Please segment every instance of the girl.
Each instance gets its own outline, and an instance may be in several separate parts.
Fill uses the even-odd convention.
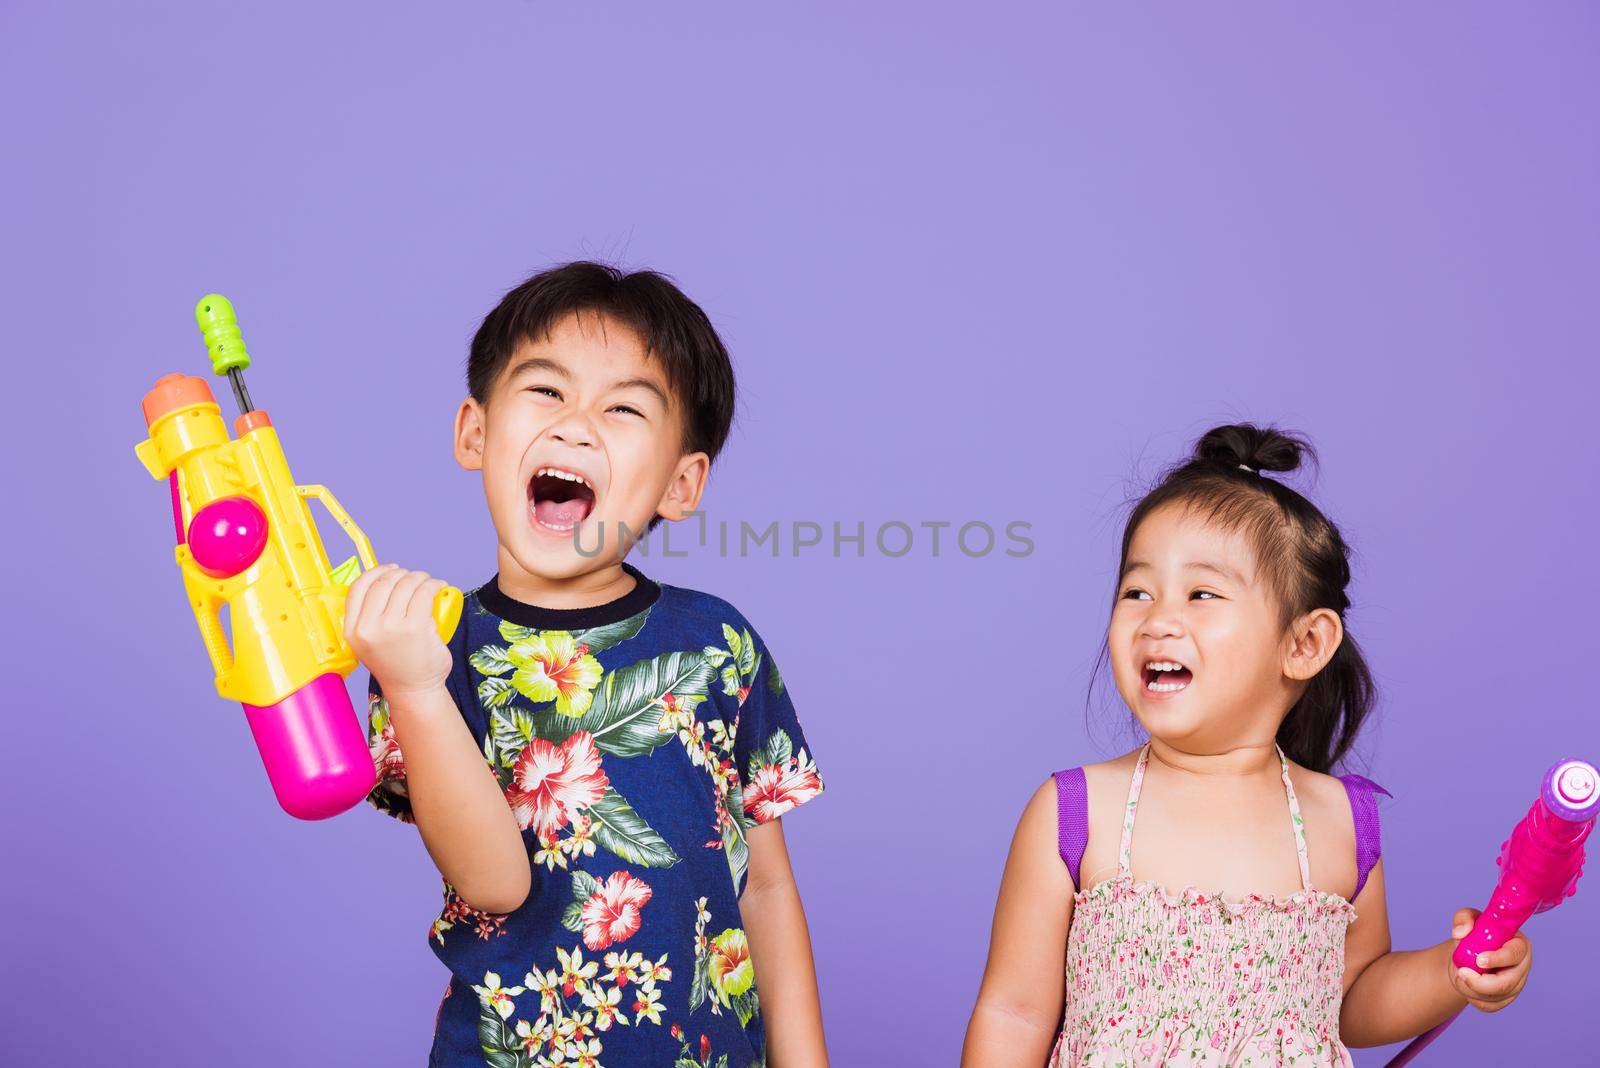
[[[1265,473],[1295,470],[1310,445],[1276,429],[1237,425],[1216,428],[1133,509],[1125,529],[1107,645],[1117,689],[1150,739],[1115,761],[1057,773],[1036,792],[1020,820],[1000,888],[987,967],[965,1041],[963,1068],[1006,1065],[1351,1065],[1347,1046],[1384,1045],[1421,1033],[1469,1003],[1491,1013],[1511,1003],[1527,981],[1532,953],[1524,935],[1478,960],[1485,974],[1453,969],[1449,956],[1478,915],[1472,908],[1454,914],[1452,938],[1420,951],[1391,952],[1374,792],[1382,789],[1360,776],[1327,774],[1348,751],[1374,700],[1372,677],[1345,625],[1348,550],[1336,527],[1305,497]]]

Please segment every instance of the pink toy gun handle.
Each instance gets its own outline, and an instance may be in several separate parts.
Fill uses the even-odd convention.
[[[1488,904],[1471,931],[1457,946],[1452,958],[1455,965],[1481,971],[1476,965],[1477,954],[1498,949],[1514,936],[1531,915],[1554,907],[1574,892],[1584,861],[1584,844],[1600,811],[1600,775],[1594,766],[1578,759],[1559,762],[1546,774],[1540,796],[1503,845],[1498,861],[1502,872]]]
[[[1481,972],[1476,963],[1477,954],[1498,949],[1513,937],[1530,916],[1553,907],[1573,893],[1582,870],[1585,843],[1600,812],[1600,771],[1582,760],[1562,760],[1546,773],[1540,796],[1503,845],[1497,862],[1502,872],[1489,903],[1468,935],[1458,944],[1452,955],[1453,964]],[[1454,1016],[1409,1043],[1385,1068],[1398,1068],[1409,1063],[1450,1025]]]

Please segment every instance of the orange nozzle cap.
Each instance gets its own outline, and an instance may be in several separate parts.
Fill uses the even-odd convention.
[[[142,407],[147,426],[151,426],[165,415],[177,409],[200,403],[216,403],[207,381],[197,377],[174,373],[161,378],[142,400]]]
[[[268,427],[272,425],[269,416],[264,410],[257,409],[241,414],[234,423],[236,436],[242,437],[246,434],[261,427]]]

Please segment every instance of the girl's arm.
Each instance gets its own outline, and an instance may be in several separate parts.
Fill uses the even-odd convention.
[[[1340,1022],[1341,1039],[1350,1047],[1378,1046],[1409,1039],[1450,1018],[1467,1003],[1451,983],[1453,939],[1422,950],[1396,952],[1391,949],[1382,860],[1378,860],[1355,903],[1358,917],[1347,932],[1345,986]]]
[[[751,828],[746,835],[749,851],[748,875],[739,908],[748,941],[767,1038],[767,1063],[773,1068],[826,1068],[827,1061],[817,982],[806,920],[787,851],[779,818]]]
[[[1490,970],[1480,974],[1455,967],[1451,958],[1458,941],[1468,934],[1479,910],[1464,908],[1455,913],[1451,938],[1425,949],[1396,952],[1391,949],[1380,859],[1356,903],[1358,918],[1347,931],[1345,989],[1340,1022],[1341,1037],[1348,1047],[1381,1046],[1416,1036],[1451,1018],[1469,1004],[1482,1011],[1495,1012],[1514,1001],[1525,984],[1531,967],[1531,944],[1521,932],[1496,951],[1480,956],[1480,966]]]
[[[1056,784],[1052,778],[1034,794],[1020,820],[1003,875],[994,918],[987,964],[963,1049],[961,1068],[1012,1068],[1017,1065],[1043,1065],[1059,1031],[1065,994],[1065,948],[1071,919],[1075,886],[1058,852]]]

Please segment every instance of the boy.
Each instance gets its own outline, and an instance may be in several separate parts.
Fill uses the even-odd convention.
[[[461,623],[448,648],[432,629],[429,610],[441,581],[390,565],[364,573],[349,590],[345,634],[372,677],[370,738],[380,780],[370,799],[381,810],[415,823],[445,882],[445,908],[431,928],[431,947],[453,973],[439,1012],[429,1066],[667,1066],[809,1068],[827,1063],[807,927],[778,817],[823,790],[781,677],[762,641],[730,604],[709,595],[653,582],[624,560],[631,534],[693,514],[733,417],[734,379],[727,352],[704,313],[663,276],[579,261],[535,276],[508,293],[476,331],[455,426],[455,458],[481,474],[498,541],[498,575],[467,596]]]

